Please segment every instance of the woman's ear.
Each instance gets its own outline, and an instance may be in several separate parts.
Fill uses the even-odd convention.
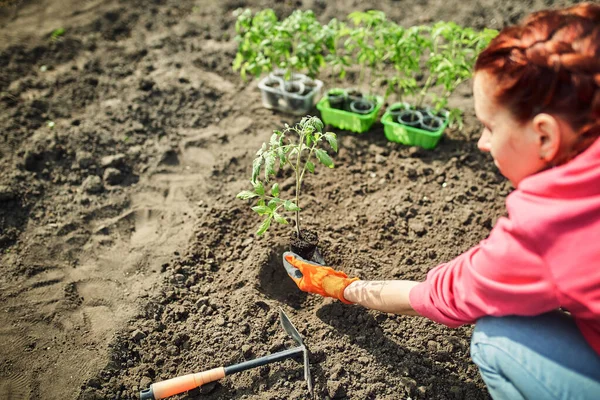
[[[561,134],[561,125],[555,117],[549,114],[542,113],[534,116],[532,123],[532,127],[537,137],[539,155],[540,159],[546,162],[550,162],[554,160],[560,151],[562,139]]]

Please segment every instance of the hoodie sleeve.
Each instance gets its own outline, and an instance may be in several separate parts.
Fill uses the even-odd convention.
[[[478,245],[449,262],[438,266],[429,272],[426,280],[413,288],[408,296],[411,306],[420,314],[442,324],[452,327],[474,322],[482,316],[535,315],[555,309],[560,306],[549,272],[542,259],[518,228],[508,218],[501,218],[491,232],[489,237]]]

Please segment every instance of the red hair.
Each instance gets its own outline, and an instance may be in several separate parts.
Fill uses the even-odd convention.
[[[505,28],[478,57],[474,71],[488,71],[495,79],[497,90],[493,95],[498,103],[508,108],[518,120],[525,122],[541,112],[557,115],[569,122],[578,134],[579,140],[569,154],[563,156],[559,163],[566,161],[588,148],[600,135],[600,5],[585,3],[565,9],[541,11],[531,14],[522,24]]]

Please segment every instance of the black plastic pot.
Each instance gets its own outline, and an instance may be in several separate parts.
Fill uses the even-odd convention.
[[[375,106],[375,103],[369,100],[362,98],[354,100],[350,103],[350,111],[354,113],[363,115],[372,112]]]
[[[424,117],[429,116],[437,118],[444,120],[448,117],[449,113],[445,110],[441,110],[437,111],[433,108],[427,107],[429,108],[425,108],[422,112]]]
[[[281,90],[283,81],[275,77],[269,77],[265,83],[265,85],[277,91]],[[267,101],[271,106],[275,107],[278,105],[280,96],[273,92],[265,92],[265,97]]]
[[[357,89],[351,88],[346,91],[348,98],[356,99],[358,98],[362,98],[363,96],[362,92],[361,92]]]
[[[388,109],[387,111],[391,114],[393,119],[397,121],[397,116],[403,112],[408,109],[410,109],[410,105],[403,103],[402,104],[398,104],[393,107]]]
[[[351,88],[346,91],[346,95],[345,108],[347,111],[351,111],[350,104],[355,101],[363,99],[363,94],[357,89]]]
[[[444,120],[436,116],[426,115],[422,118],[421,126],[423,129],[434,132],[438,130],[443,126]]]
[[[295,109],[302,108],[304,104],[304,99],[302,94],[305,89],[304,83],[300,81],[286,81],[283,86],[283,90],[289,95],[283,97],[290,108]]]
[[[397,122],[401,124],[415,127],[419,127],[422,123],[423,117],[422,113],[419,111],[410,109],[406,109],[398,114],[396,118],[397,118]]]
[[[304,87],[304,91],[300,94],[303,95],[307,95],[309,94],[316,89],[317,85],[314,81],[310,79],[307,79],[303,81]]]
[[[330,108],[340,109],[344,109],[346,100],[346,92],[343,90],[337,89],[333,89],[328,92],[327,96]]]
[[[317,233],[311,230],[301,230],[300,234],[301,236],[299,239],[297,233],[295,230],[292,233],[290,240],[290,247],[291,251],[299,255],[303,258],[307,260],[312,260],[315,255],[317,247],[319,241]]]

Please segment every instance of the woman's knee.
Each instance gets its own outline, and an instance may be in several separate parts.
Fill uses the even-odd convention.
[[[487,316],[479,319],[476,323],[471,340],[470,351],[473,361],[479,366],[488,369],[492,369],[498,362],[497,358],[505,356],[499,353],[499,349],[506,347],[506,340],[515,328],[515,317],[510,316],[498,317]]]
[[[486,354],[486,347],[489,343],[490,338],[487,332],[489,331],[494,324],[496,318],[492,317],[483,317],[477,321],[471,338],[470,349],[471,357],[476,364],[481,367],[483,363],[488,364],[489,354]]]

